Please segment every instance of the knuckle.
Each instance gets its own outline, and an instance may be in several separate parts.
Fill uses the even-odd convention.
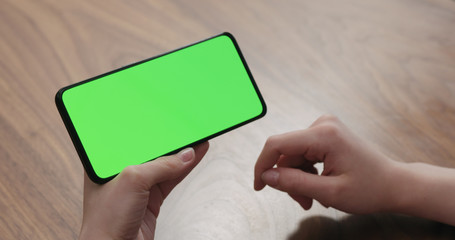
[[[175,156],[167,156],[153,161],[157,161],[155,163],[157,166],[157,168],[160,168],[160,171],[167,173],[173,176],[175,174],[176,174],[180,173],[184,166],[182,161]]]
[[[125,181],[132,183],[139,182],[142,178],[141,172],[139,170],[137,165],[132,165],[124,168],[120,175],[121,178]]]
[[[167,156],[169,157],[164,157],[158,160],[159,162],[159,164],[161,164],[163,168],[167,168],[167,169],[171,170],[180,168],[182,166],[182,162],[178,159],[174,159],[178,157],[174,156]]]
[[[265,148],[276,148],[276,146],[280,143],[281,139],[279,135],[276,135],[268,137],[265,144]]]
[[[322,122],[338,122],[339,120],[339,118],[334,115],[330,114],[325,114],[321,116],[318,120]]]
[[[321,126],[320,130],[320,134],[324,137],[326,137],[332,139],[336,139],[340,138],[342,130],[338,122],[328,122]]]

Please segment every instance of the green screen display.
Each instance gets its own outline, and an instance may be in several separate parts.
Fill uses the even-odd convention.
[[[93,180],[99,182],[117,175],[125,166],[140,164],[190,145],[212,137],[253,120],[262,117],[265,113],[265,105],[235,41],[231,34],[225,33],[209,39],[154,58],[142,61],[112,72],[61,89],[56,97],[57,105],[87,171]]]

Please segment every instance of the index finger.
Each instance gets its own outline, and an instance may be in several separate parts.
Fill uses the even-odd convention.
[[[307,160],[315,162],[323,160],[325,147],[323,142],[318,142],[319,137],[315,128],[308,128],[310,129],[301,130],[273,136],[268,138],[262,151],[259,156],[255,166],[255,175],[254,186],[255,190],[260,190],[266,186],[261,179],[262,173],[271,168],[277,163],[281,155],[295,156],[299,155],[303,156]]]

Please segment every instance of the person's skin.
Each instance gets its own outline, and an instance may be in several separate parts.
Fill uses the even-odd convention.
[[[310,209],[313,199],[328,207],[332,207],[350,213],[362,214],[380,212],[393,212],[413,215],[455,225],[455,169],[444,168],[421,163],[406,163],[393,161],[353,134],[340,120],[333,116],[323,116],[314,122],[308,129],[272,136],[267,140],[255,166],[254,188],[259,191],[267,185],[273,188],[286,192],[305,209]],[[322,173],[318,175],[314,164],[321,162],[325,165]]]
[[[184,179],[189,172],[198,164],[207,151],[209,146],[208,141],[195,147],[186,149],[175,155],[164,157],[139,165],[127,167],[117,176],[109,182],[103,185],[94,184],[86,175],[84,182],[83,220],[79,239],[153,239],[155,231],[156,223],[161,204],[175,186]]]
[[[267,185],[276,189],[286,192],[305,209],[309,209],[314,198],[326,207],[333,207],[350,213],[397,212],[419,216],[455,225],[455,170],[418,163],[409,164],[391,160],[357,137],[334,116],[322,116],[307,129],[274,136],[268,139],[256,163],[255,170],[254,188],[259,191]],[[84,208],[80,239],[153,239],[160,207],[167,195],[199,162],[208,150],[208,142],[191,149],[187,149],[175,155],[161,158],[141,165],[127,167],[111,181],[103,185],[98,185],[92,182],[85,175],[84,188]],[[319,176],[314,164],[321,161],[324,165],[324,171]]]

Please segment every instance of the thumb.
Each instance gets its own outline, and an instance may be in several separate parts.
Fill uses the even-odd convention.
[[[325,199],[327,194],[328,190],[332,189],[335,182],[331,177],[317,175],[305,172],[299,169],[291,168],[279,167],[270,169],[264,172],[261,177],[263,182],[271,187],[281,191],[287,192],[288,194],[296,196],[303,196],[318,200]]]
[[[190,169],[195,163],[195,153],[193,148],[187,148],[174,155],[162,157],[143,164],[126,167],[119,175],[119,181],[125,181],[132,186],[137,186],[144,190],[149,188],[158,183],[170,180],[175,179],[186,174],[188,169]]]

